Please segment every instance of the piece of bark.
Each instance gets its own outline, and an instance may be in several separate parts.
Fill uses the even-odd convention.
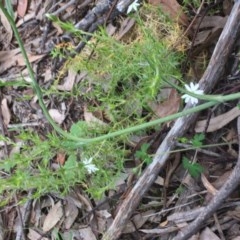
[[[165,164],[170,154],[170,151],[175,147],[175,140],[183,135],[194,121],[196,121],[198,114],[193,114],[179,118],[175,123],[158,149],[152,162],[145,170],[133,188],[129,192],[122,203],[116,216],[112,224],[103,236],[102,240],[113,240],[119,238],[126,223],[138,205],[144,195],[150,187]],[[226,24],[222,32],[211,58],[207,68],[203,76],[200,81],[200,89],[203,89],[205,93],[209,92],[215,85],[223,73],[224,68],[234,43],[235,42],[240,25],[240,0],[236,1]],[[193,106],[189,102],[184,109],[185,110],[190,108]],[[180,239],[186,239],[185,237]]]

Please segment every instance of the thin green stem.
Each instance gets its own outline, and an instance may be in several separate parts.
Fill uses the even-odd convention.
[[[38,98],[39,104],[45,116],[48,121],[57,132],[67,138],[73,140],[78,140],[79,142],[79,138],[77,138],[69,134],[61,129],[54,121],[50,115],[43,101],[42,94],[41,90],[35,78],[34,73],[28,58],[27,54],[20,36],[16,27],[15,23],[13,19],[6,9],[4,7],[2,2],[0,2],[0,7],[4,14],[8,20],[13,30],[14,34],[16,38],[20,48],[26,64],[30,78],[31,78],[31,83],[35,92],[36,92]]]
[[[222,99],[223,95],[209,95],[205,94],[201,95],[202,94],[197,94],[190,92],[185,89],[184,89],[173,83],[165,79],[164,80],[165,82],[182,93],[184,93],[196,98],[207,101],[211,101],[222,102],[224,101]]]
[[[4,7],[2,2],[0,0],[0,7],[4,14],[8,20],[12,27],[25,61],[30,77],[32,81],[32,85],[37,95],[39,102],[41,108],[46,118],[55,130],[64,137],[69,140],[73,141],[73,146],[77,147],[81,145],[95,142],[119,136],[125,134],[138,131],[146,128],[155,126],[165,122],[169,121],[206,109],[219,103],[219,102],[223,102],[232,100],[240,98],[240,93],[237,93],[225,96],[215,96],[208,102],[192,108],[166,117],[145,123],[114,132],[109,133],[101,136],[90,139],[79,138],[71,134],[66,132],[59,127],[54,121],[50,115],[43,101],[42,94],[41,90],[35,78],[33,70],[30,63],[22,41],[19,34],[13,19]],[[187,92],[179,87],[174,85],[177,89],[183,92]],[[197,95],[192,94],[195,97],[202,97],[205,95]]]

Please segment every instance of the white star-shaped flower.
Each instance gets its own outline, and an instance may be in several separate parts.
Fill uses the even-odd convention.
[[[92,157],[88,159],[84,159],[83,162],[84,166],[87,170],[89,174],[93,173],[99,170],[94,164],[92,164],[93,157],[92,159]]]
[[[195,94],[202,95],[204,94],[204,91],[199,89],[199,84],[194,84],[192,81],[189,85],[185,84],[185,86],[186,90],[190,92]],[[193,104],[197,104],[198,102],[198,98],[191,96],[187,94],[184,94],[181,98],[185,99],[185,103],[188,103],[189,101]]]
[[[138,0],[136,0],[131,4],[130,4],[127,10],[127,14],[128,14],[133,11],[137,11],[137,10],[140,5],[138,2]]]

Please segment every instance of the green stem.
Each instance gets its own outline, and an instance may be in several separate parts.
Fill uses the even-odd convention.
[[[13,30],[14,34],[16,38],[20,48],[26,64],[34,91],[36,92],[38,98],[39,104],[45,116],[48,121],[57,132],[65,137],[69,138],[67,139],[75,140],[79,141],[79,138],[77,138],[69,134],[61,129],[54,121],[50,115],[43,101],[42,94],[41,90],[35,78],[34,73],[28,58],[27,54],[20,36],[16,27],[15,23],[13,19],[8,12],[4,7],[2,2],[0,0],[0,7],[4,14],[8,20]]]
[[[197,94],[190,92],[185,89],[184,89],[173,83],[165,79],[164,80],[165,82],[182,93],[188,94],[188,95],[202,100],[209,101],[223,102],[223,98],[222,100],[223,95],[209,95],[205,94],[201,95],[202,94]]]
[[[129,133],[134,132],[166,122],[203,110],[215,105],[219,103],[219,101],[222,102],[228,101],[240,98],[240,93],[237,93],[225,96],[215,96],[210,100],[214,100],[186,110],[166,117],[145,123],[114,132],[109,133],[101,136],[90,139],[79,138],[62,130],[54,121],[50,115],[43,101],[42,94],[41,90],[35,78],[33,70],[30,63],[22,41],[19,34],[14,21],[10,15],[6,10],[0,0],[0,7],[4,14],[8,20],[12,27],[25,61],[30,77],[32,81],[32,85],[37,95],[39,102],[41,108],[46,118],[55,130],[64,137],[69,140],[74,141],[73,144],[76,148],[81,145],[95,142],[118,136]],[[196,95],[189,93],[183,89],[179,88],[180,87],[174,85],[174,87],[181,91],[186,93],[195,97],[203,97],[207,95]]]
[[[203,104],[187,110],[177,113],[155,120],[145,123],[131,127],[104,135],[90,139],[85,139],[84,142],[79,142],[75,143],[76,148],[77,147],[83,145],[87,143],[92,143],[98,141],[104,140],[108,138],[116,137],[121,135],[130,133],[138,131],[146,128],[155,126],[165,122],[167,122],[187,115],[193,113],[206,109],[212,106],[216,105],[216,102],[208,102]],[[240,93],[239,96],[240,98]]]

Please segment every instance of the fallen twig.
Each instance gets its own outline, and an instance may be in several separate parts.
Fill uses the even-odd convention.
[[[133,188],[127,195],[119,208],[119,210],[112,224],[103,236],[103,240],[111,240],[118,239],[128,220],[138,205],[142,198],[154,181],[166,162],[169,156],[169,151],[175,147],[175,139],[181,137],[186,132],[189,127],[197,118],[198,114],[194,112],[194,114],[179,118],[174,125],[158,149],[153,161],[145,170]],[[233,45],[236,39],[238,31],[240,27],[240,0],[236,0],[230,15],[216,46],[206,70],[200,81],[200,88],[207,92],[209,92],[215,85],[221,76],[224,70],[224,68]],[[186,106],[184,110],[191,108],[193,106],[189,102]],[[240,165],[238,170],[240,170]],[[234,172],[236,175],[236,170]]]

